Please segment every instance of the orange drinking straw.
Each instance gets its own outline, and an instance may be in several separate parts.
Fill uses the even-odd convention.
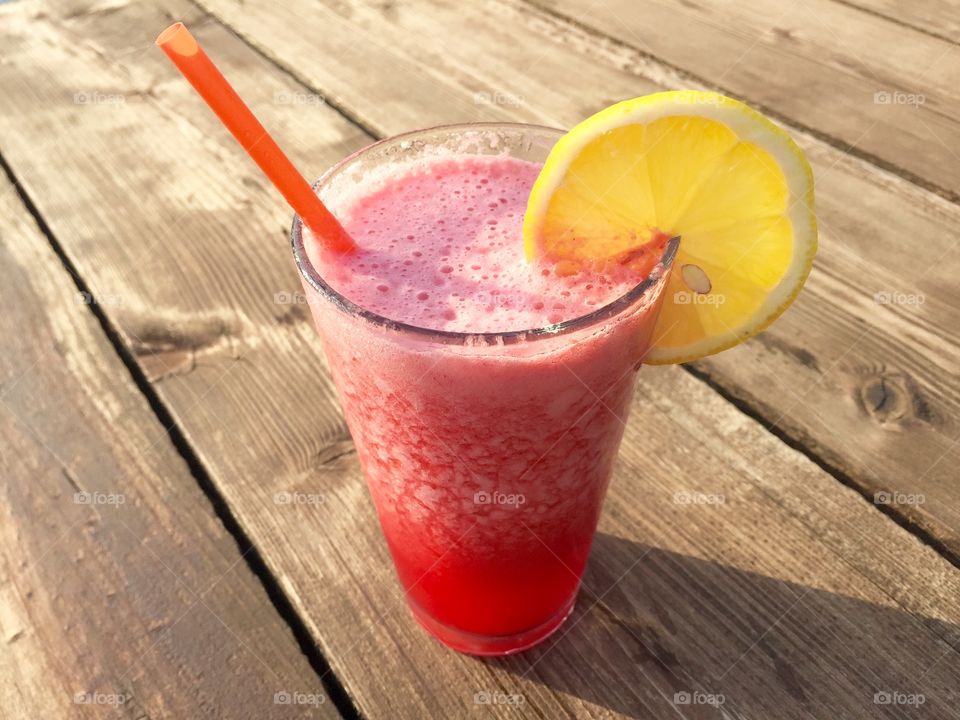
[[[166,54],[282,194],[289,204],[328,249],[340,252],[348,252],[355,249],[355,245],[341,224],[322,203],[303,176],[298,171],[199,45],[195,38],[181,22],[176,22],[158,36],[156,43]]]

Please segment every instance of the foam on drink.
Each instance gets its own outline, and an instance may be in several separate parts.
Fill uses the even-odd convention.
[[[559,278],[550,267],[526,261],[520,232],[529,191],[540,170],[540,165],[508,157],[488,156],[447,156],[418,161],[380,181],[371,179],[361,195],[336,205],[341,221],[360,249],[317,268],[336,290],[356,304],[385,317],[425,328],[465,332],[498,332],[542,327],[588,314],[626,293],[639,279],[625,272],[616,277],[587,272]]]

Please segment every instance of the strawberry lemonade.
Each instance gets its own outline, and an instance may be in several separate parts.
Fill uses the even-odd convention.
[[[348,255],[328,255],[314,236],[294,220],[294,248],[310,304],[385,537],[413,614],[427,630],[452,648],[476,654],[505,654],[527,648],[553,632],[572,610],[625,423],[638,370],[650,343],[675,245],[665,235],[601,271],[564,274],[557,265],[526,261],[521,233],[527,198],[559,131],[523,125],[469,125],[428,130],[383,141],[345,160],[322,179],[317,190],[359,247]]]
[[[386,140],[352,156],[328,173],[317,186],[321,198],[343,223],[355,248],[335,255],[336,236],[312,237],[294,218],[293,249],[378,515],[412,612],[429,631],[453,648],[477,654],[506,654],[531,646],[553,632],[571,611],[595,531],[641,363],[681,363],[731,348],[766,328],[796,299],[813,265],[817,244],[812,171],[802,151],[783,129],[739,101],[704,91],[667,91],[625,101],[600,111],[566,133],[521,124],[438,127]]]
[[[461,125],[424,130],[382,141],[346,159],[320,179],[315,194],[180,22],[173,25],[156,40],[296,211],[291,236],[294,254],[383,531],[412,612],[426,629],[450,647],[476,654],[508,654],[531,646],[551,634],[571,612],[594,534],[641,363],[682,363],[731,348],[762,331],[794,302],[813,266],[817,245],[813,174],[803,152],[783,128],[739,101],[710,92],[677,90],[625,100],[602,110],[565,133],[529,125]]]

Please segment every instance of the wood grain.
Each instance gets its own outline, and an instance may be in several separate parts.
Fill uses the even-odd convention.
[[[74,283],[22,205],[11,183],[0,177],[0,302],[7,310],[0,317],[5,352],[0,357],[0,541],[0,716],[6,718],[326,718],[339,716],[332,704],[290,706],[274,702],[278,693],[303,693],[325,699],[323,686],[193,478],[109,342]]]
[[[925,717],[953,717],[956,698],[960,576],[954,567],[693,377],[676,368],[646,369],[579,610],[556,641],[521,657],[486,662],[448,653],[418,630],[403,605],[305,308],[287,298],[298,286],[284,238],[288,214],[197,99],[156,53],[141,51],[136,32],[181,15],[245,96],[301,166],[316,172],[366,139],[349,123],[213,21],[203,22],[176,0],[157,6],[133,3],[97,15],[80,6],[28,21],[23,8],[4,8],[1,34],[16,67],[0,66],[0,88],[12,102],[0,115],[0,137],[18,175],[96,296],[124,299],[105,308],[238,519],[267,562],[364,715],[373,718],[465,717],[481,713],[505,717],[901,717],[904,710],[874,703],[876,692],[923,693]],[[437,95],[418,123],[398,88],[385,101],[401,114],[393,121],[424,125],[446,109]],[[69,100],[78,89],[123,93],[126,103],[77,107]],[[676,692],[724,694],[722,706],[676,704]],[[517,695],[521,705],[477,705],[478,692]],[[406,85],[414,100],[426,93],[422,85]],[[379,117],[382,110],[368,103],[366,117]]]
[[[661,0],[605,0],[594,5],[580,0],[547,0],[540,5],[641,50],[705,82],[805,126],[849,150],[871,156],[937,188],[955,201],[960,195],[960,163],[956,163],[960,137],[957,109],[960,104],[952,79],[960,72],[960,59],[953,42],[918,31],[897,22],[833,0],[668,3]]]
[[[754,341],[695,365],[711,381],[763,418],[767,425],[806,449],[870,497],[893,500],[885,508],[925,531],[960,559],[960,486],[954,466],[960,454],[960,343],[960,300],[957,289],[960,207],[792,127],[814,166],[822,247],[815,268],[798,302],[778,323]],[[690,84],[667,67],[515,2],[486,2],[483,7],[422,0],[386,7],[347,2],[319,6],[305,0],[289,0],[280,10],[266,3],[204,0],[204,4],[266,54],[294,72],[378,134],[388,135],[421,126],[466,120],[514,119],[567,127],[617,99]],[[370,67],[392,67],[392,73],[369,72]],[[342,64],[327,63],[328,56],[342,58]]]
[[[930,34],[952,43],[960,42],[960,4],[955,0],[920,0],[916,2],[905,3],[894,0],[836,0],[879,15],[895,22]]]

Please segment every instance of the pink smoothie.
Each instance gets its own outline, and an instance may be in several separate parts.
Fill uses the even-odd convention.
[[[522,649],[548,636],[570,612],[586,562],[632,396],[635,375],[650,339],[664,282],[660,276],[645,293],[613,315],[567,331],[511,341],[436,337],[360,316],[305,279],[305,287],[385,537],[414,616],[434,635],[456,649],[479,654],[500,654]],[[389,319],[425,328],[475,333],[538,328],[591,313],[630,290],[640,278],[581,274],[563,279],[524,258],[521,235],[522,213],[540,166],[508,157],[444,156],[411,163],[383,163],[388,172],[332,180],[320,193],[359,244],[359,251],[348,257],[324,258],[308,233],[305,247],[321,278],[356,305]]]
[[[638,278],[625,270],[616,277],[585,273],[559,278],[548,267],[526,261],[521,233],[525,203],[541,166],[509,157],[465,156],[411,167],[365,197],[360,197],[341,212],[341,219],[361,250],[343,260],[333,287],[357,304],[389,318],[426,328],[475,333],[531,329],[585,315],[619,297],[637,283]]]

